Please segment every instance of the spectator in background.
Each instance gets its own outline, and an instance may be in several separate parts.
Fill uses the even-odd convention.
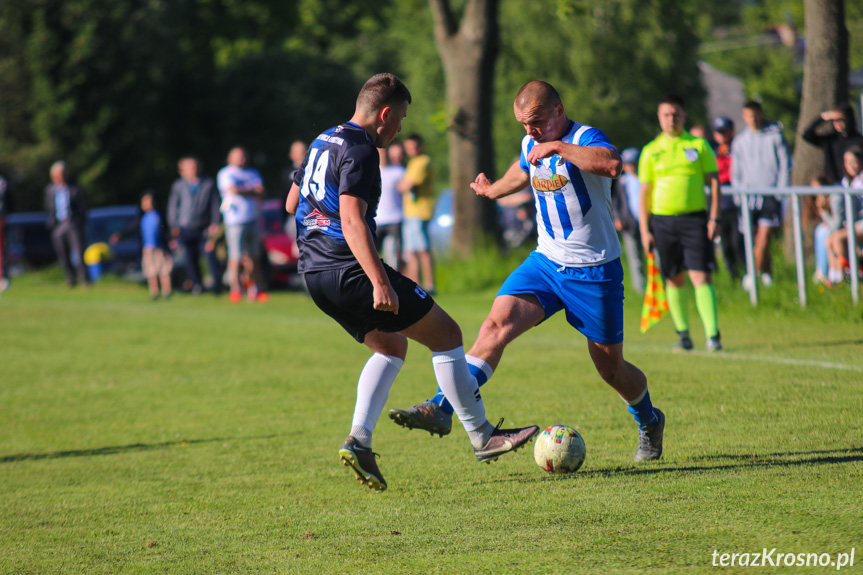
[[[693,137],[707,139],[707,131],[704,125],[696,124],[690,128],[689,132]]]
[[[378,205],[375,220],[377,225],[378,251],[382,253],[385,262],[396,270],[403,269],[401,258],[402,245],[403,197],[396,187],[405,174],[404,157],[404,148],[400,142],[393,142],[388,147],[379,149],[382,187],[380,201]]]
[[[285,203],[293,182],[294,175],[301,166],[309,146],[303,140],[295,140],[290,147],[288,156],[291,163],[282,173],[280,195],[282,205]],[[289,217],[286,211],[284,215],[286,219],[285,224],[286,232],[296,239],[295,219]]]
[[[51,183],[45,188],[45,206],[48,213],[48,226],[51,230],[52,241],[60,264],[64,271],[67,285],[71,287],[76,286],[76,271],[77,273],[77,282],[89,287],[90,283],[83,256],[87,210],[86,196],[80,187],[68,181],[65,162],[57,161],[50,168]]]
[[[640,214],[640,226],[644,251],[648,252],[656,246],[662,276],[666,281],[666,292],[669,308],[679,339],[673,349],[687,351],[694,349],[689,334],[689,305],[685,283],[687,270],[695,291],[696,307],[703,323],[707,349],[714,352],[722,349],[719,330],[715,291],[712,280],[715,256],[713,241],[717,232],[720,212],[720,188],[715,157],[709,144],[703,138],[695,138],[683,129],[686,116],[682,97],[670,94],[660,101],[657,112],[662,133],[642,149],[638,173],[642,182]],[[705,183],[710,185],[710,202],[708,206],[704,191]]]
[[[745,269],[745,251],[743,237],[739,229],[739,218],[740,210],[735,197],[729,194],[725,194],[721,196],[720,235],[720,245],[725,265],[734,281],[739,277],[740,269]],[[726,117],[721,116],[714,118],[712,125],[714,141],[717,143],[714,149],[718,168],[718,177],[720,185],[731,187],[731,145],[733,141],[735,128],[732,120]]]
[[[236,147],[229,152],[226,165],[217,175],[218,186],[222,197],[221,209],[225,224],[225,231],[228,249],[228,273],[230,285],[230,301],[237,304],[242,298],[242,288],[245,287],[248,301],[268,301],[270,297],[265,293],[260,262],[261,240],[257,225],[258,203],[263,196],[264,188],[261,176],[257,170],[246,167],[246,154],[244,148]]]
[[[830,270],[835,266],[831,265],[832,258],[827,246],[827,240],[832,233],[839,229],[839,223],[836,217],[836,210],[830,205],[837,201],[844,204],[844,197],[837,194],[820,194],[815,199],[815,205],[817,213],[821,220],[814,228],[814,241],[815,269],[812,281],[816,284],[823,284],[829,287],[834,283],[830,280]],[[822,174],[811,179],[810,186],[814,188],[829,185],[829,179]]]
[[[200,163],[195,157],[184,157],[179,160],[178,167],[180,178],[173,183],[168,201],[167,220],[172,235],[184,249],[186,256],[186,272],[191,285],[191,293],[197,295],[204,291],[199,259],[202,251],[204,252],[209,272],[213,279],[212,292],[217,295],[221,291],[222,275],[221,268],[213,249],[207,249],[208,241],[218,232],[220,217],[219,209],[220,199],[214,181],[210,178],[202,178],[200,174]]]
[[[824,156],[824,170],[832,182],[840,182],[844,176],[844,152],[853,145],[863,146],[863,137],[857,129],[853,108],[848,104],[835,106],[816,117],[802,134],[802,138],[809,143],[821,148]]]
[[[732,157],[731,176],[733,188],[784,188],[790,184],[790,156],[781,125],[764,120],[762,106],[758,101],[750,100],[744,106],[742,115],[747,128],[735,137],[732,143]],[[771,260],[769,246],[772,231],[781,225],[781,203],[775,196],[755,194],[749,196],[749,207],[754,230],[753,249],[755,274],[759,274],[763,285],[768,287],[773,284]],[[746,274],[743,279],[743,287],[748,290],[752,289],[755,280]]]
[[[643,272],[644,261],[639,222],[639,213],[641,186],[637,173],[637,169],[640,152],[637,148],[626,148],[621,154],[623,165],[623,175],[613,183],[612,192],[612,201],[615,229],[621,234],[624,246],[626,250],[630,273],[630,279],[634,290],[639,294],[644,294],[645,280]]]
[[[832,261],[829,279],[832,284],[842,282],[846,273],[856,273],[850,269],[848,246],[848,233],[855,233],[858,248],[863,240],[863,187],[863,147],[854,145],[845,151],[844,158],[844,176],[842,180],[842,186],[852,190],[852,218],[853,226],[851,231],[847,226],[847,216],[845,208],[844,196],[833,196],[841,198],[841,202],[835,201],[831,206],[838,222],[836,231],[831,234],[827,241],[828,250],[832,255]]]
[[[142,244],[142,272],[148,283],[150,298],[154,301],[159,298],[161,285],[161,296],[167,299],[172,295],[171,274],[173,267],[173,260],[168,245],[165,224],[159,212],[155,209],[154,192],[147,189],[142,195],[140,201],[140,216],[129,229],[111,236],[110,243],[115,244],[125,235],[135,232],[140,233]]]
[[[0,292],[6,291],[9,285],[9,280],[7,276],[6,241],[6,237],[5,224],[7,215],[11,211],[10,206],[11,200],[8,185],[8,180],[0,173]]]
[[[423,153],[423,141],[420,135],[412,134],[405,141],[405,151],[409,158],[405,175],[396,188],[404,195],[403,214],[403,250],[405,262],[404,275],[422,286],[426,292],[434,294],[435,287],[432,256],[428,230],[428,226],[433,214],[434,199],[433,190],[433,171],[429,156]]]
[[[518,248],[530,240],[535,240],[537,234],[535,219],[536,212],[535,199],[532,188],[528,187],[513,194],[499,198],[495,200],[499,210],[499,221],[503,234],[503,240],[508,248]]]

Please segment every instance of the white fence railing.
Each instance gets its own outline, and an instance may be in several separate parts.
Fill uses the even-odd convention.
[[[853,305],[857,306],[859,298],[857,270],[858,266],[854,228],[855,213],[852,208],[852,190],[842,187],[819,187],[753,188],[738,189],[722,187],[722,194],[739,196],[742,218],[747,272],[752,280],[750,294],[750,300],[753,306],[757,306],[757,284],[754,266],[751,212],[749,208],[749,196],[756,195],[786,196],[790,197],[798,291],[801,308],[806,306],[806,275],[804,263],[800,200],[801,196],[828,194],[841,194],[845,197],[846,227],[849,231],[848,238],[848,247],[850,266],[850,286]]]

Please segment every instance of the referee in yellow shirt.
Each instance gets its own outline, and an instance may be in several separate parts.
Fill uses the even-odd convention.
[[[717,233],[721,196],[716,159],[711,147],[705,139],[694,137],[683,129],[686,114],[682,97],[671,94],[662,99],[658,107],[658,118],[662,133],[642,149],[639,165],[639,177],[642,183],[641,192],[640,226],[643,246],[648,254],[655,246],[660,262],[660,270],[665,280],[669,309],[679,337],[675,350],[689,351],[694,347],[689,334],[688,291],[684,289],[687,269],[695,292],[696,306],[704,327],[707,349],[715,352],[722,349],[718,327],[716,298],[712,277],[715,261],[713,240]],[[710,186],[709,207],[705,191],[705,183]]]

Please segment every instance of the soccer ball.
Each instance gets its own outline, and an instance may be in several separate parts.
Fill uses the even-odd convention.
[[[586,454],[586,448],[584,440],[576,430],[568,426],[558,424],[545,429],[539,435],[535,444],[534,455],[536,463],[544,470],[553,474],[571,473],[577,471],[584,462]]]

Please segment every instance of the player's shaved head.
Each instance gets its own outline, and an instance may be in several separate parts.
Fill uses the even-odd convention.
[[[368,80],[358,94],[356,105],[356,112],[366,116],[372,116],[384,106],[399,108],[411,103],[411,94],[403,82],[393,74],[382,73],[374,76]]]
[[[538,80],[534,80],[525,84],[518,92],[515,99],[515,107],[521,109],[537,107],[544,109],[550,109],[555,107],[562,102],[556,89],[546,82]]]
[[[522,124],[529,136],[537,142],[546,142],[560,138],[566,131],[569,125],[559,94],[551,85],[543,81],[535,80],[529,82],[522,87],[517,94],[514,103],[514,112],[516,120]]]

